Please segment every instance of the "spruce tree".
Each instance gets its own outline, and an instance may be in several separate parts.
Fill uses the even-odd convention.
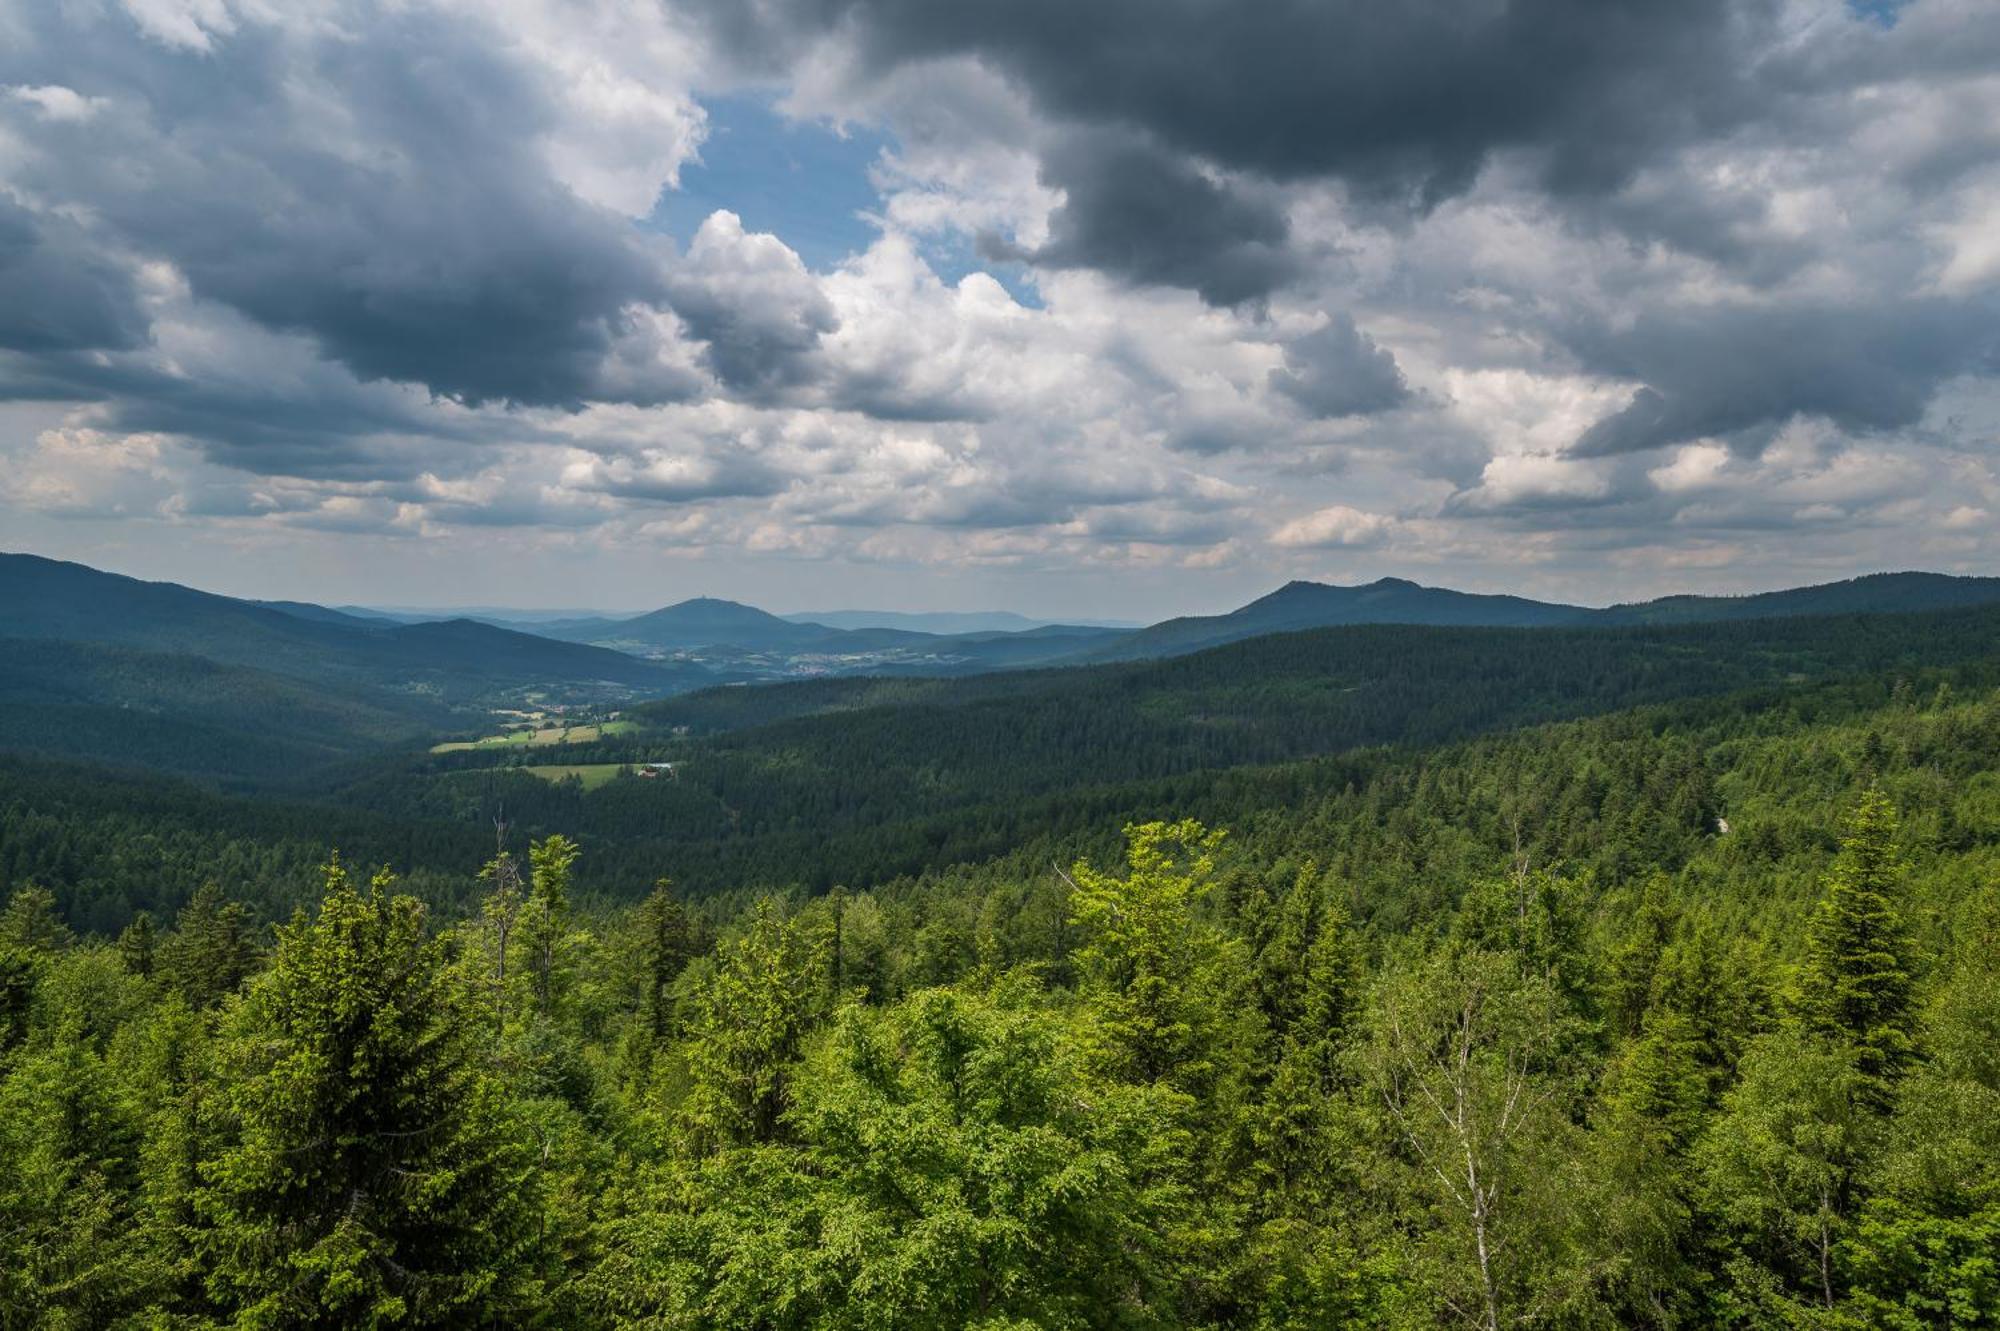
[[[654,891],[639,909],[640,944],[642,951],[642,1008],[654,1040],[664,1040],[670,1032],[672,1017],[671,986],[695,955],[696,941],[694,926],[685,908],[674,897],[668,879],[658,879]]]
[[[156,948],[155,964],[161,980],[196,1009],[207,1008],[238,989],[256,962],[257,948],[247,909],[239,902],[226,900],[215,883],[205,883],[177,915],[175,932]]]
[[[767,901],[759,901],[742,936],[718,949],[713,973],[702,987],[684,1049],[689,1085],[678,1114],[682,1143],[689,1154],[704,1155],[730,1145],[774,1142],[782,1135],[782,1119],[791,1104],[794,1069],[807,1037],[826,1015],[828,993],[824,981],[831,938],[798,919],[786,919]]]
[[[519,916],[519,929],[535,1010],[544,1016],[552,1014],[567,985],[563,955],[569,922],[572,866],[581,849],[566,837],[552,835],[530,846],[530,881],[527,899]]]
[[[1797,1013],[1803,1029],[1853,1046],[1857,1071],[1870,1082],[1869,1099],[1879,1104],[1885,1099],[1888,1085],[1911,1056],[1911,945],[1897,907],[1904,872],[1894,847],[1898,821],[1889,798],[1873,787],[1864,794],[1845,826],[1839,855],[1824,880],[1822,898],[1809,927],[1805,960],[1800,974]]]
[[[530,1258],[538,1229],[528,1153],[498,1084],[478,1055],[470,995],[414,897],[390,896],[386,871],[360,892],[338,862],[328,866],[321,909],[282,928],[271,968],[253,984],[223,1032],[210,1129],[221,1143],[199,1166],[196,1242],[208,1269],[210,1294],[243,1325],[490,1325],[515,1319],[535,1301]]]
[[[72,936],[57,910],[54,896],[48,889],[31,884],[17,889],[10,897],[5,911],[0,913],[0,944],[9,944],[28,953],[48,953],[62,950],[72,943]]]
[[[141,978],[151,978],[155,962],[156,937],[151,914],[141,910],[121,933],[118,940],[118,948],[121,959],[131,973]]]
[[[1221,933],[1197,914],[1214,883],[1215,857],[1224,836],[1192,820],[1127,826],[1127,873],[1121,878],[1079,862],[1072,871],[1071,917],[1088,939],[1076,954],[1085,992],[1098,1016],[1097,1048],[1109,1067],[1142,1082],[1169,1084],[1199,1096],[1217,1077],[1216,1057],[1244,1009],[1233,1002],[1248,985],[1244,966]]]

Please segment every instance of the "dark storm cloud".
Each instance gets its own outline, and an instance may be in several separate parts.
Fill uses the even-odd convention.
[[[427,408],[419,396],[389,386],[358,383],[336,366],[317,364],[302,376],[273,367],[265,375],[179,375],[131,358],[73,354],[61,356],[0,356],[0,401],[60,401],[92,403],[91,422],[100,428],[181,435],[194,443],[207,460],[254,474],[343,480],[406,479],[427,470],[449,471],[452,451],[491,432],[491,422],[458,421],[451,414]],[[439,445],[419,452],[406,445],[419,438]],[[534,437],[532,428],[520,425],[509,433],[516,438]]]
[[[1247,197],[1204,176],[1188,162],[1129,134],[1102,132],[1067,135],[1048,155],[1041,170],[1044,183],[1062,190],[1066,201],[1050,215],[1048,243],[1029,251],[988,242],[996,257],[1024,259],[1049,268],[1092,268],[1136,283],[1186,287],[1213,305],[1232,305],[1267,295],[1299,270],[1287,251],[1288,228],[1284,215],[1269,203]]]
[[[1609,456],[1780,425],[1795,415],[1822,416],[1855,433],[1916,425],[1941,383],[1960,374],[2000,372],[2000,298],[1973,301],[1920,300],[1871,308],[1808,306],[1742,308],[1645,315],[1627,329],[1571,337],[1589,370],[1642,382],[1628,407],[1590,426],[1570,450],[1574,456]]]
[[[726,448],[711,452],[696,452],[635,462],[627,459],[600,459],[593,467],[584,488],[623,499],[663,504],[687,504],[707,500],[737,498],[764,498],[784,492],[790,482],[788,477],[759,458],[741,450]]]
[[[327,41],[312,42],[246,23],[202,56],[161,46],[118,16],[46,6],[29,48],[0,59],[0,81],[74,81],[111,104],[86,122],[37,128],[39,152],[18,169],[17,182],[53,204],[86,209],[131,252],[170,259],[199,296],[225,303],[269,328],[303,333],[362,378],[412,381],[453,399],[570,406],[599,395],[601,367],[630,327],[630,309],[665,302],[665,259],[622,219],[575,198],[529,155],[546,111],[541,90],[464,24],[393,7]],[[622,397],[671,398],[681,385],[624,383]]]
[[[126,349],[144,339],[147,321],[138,305],[129,272],[92,251],[79,226],[65,218],[35,216],[0,193],[0,348],[33,353],[65,353],[95,349]]]
[[[705,285],[696,280],[677,283],[673,305],[692,335],[706,344],[705,359],[710,369],[734,398],[763,405],[779,401],[790,391],[813,382],[823,372],[817,357],[821,335],[838,327],[832,308],[813,285],[792,294]]]
[[[1285,366],[1270,373],[1270,384],[1315,417],[1327,418],[1376,413],[1399,406],[1410,398],[1410,391],[1392,354],[1359,330],[1347,314],[1333,316],[1325,327],[1293,340],[1284,350]]]
[[[1737,123],[1761,104],[1748,61],[1780,9],[1775,0],[1462,0],[1270,0],[1249,5],[1226,0],[974,0],[800,0],[753,5],[713,0],[716,29],[752,62],[796,48],[800,33],[841,30],[879,67],[943,56],[974,56],[1014,78],[1054,118],[1144,130],[1172,149],[1230,168],[1282,180],[1338,176],[1362,193],[1428,204],[1466,189],[1492,151],[1520,146],[1540,151],[1549,181],[1560,190],[1596,190],[1622,180],[1637,162],[1660,148]]]

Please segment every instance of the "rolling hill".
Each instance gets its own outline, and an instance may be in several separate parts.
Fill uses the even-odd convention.
[[[895,673],[955,674],[1055,662],[1087,647],[1121,637],[1121,630],[1064,625],[941,633],[879,623],[834,627],[799,616],[781,617],[737,602],[702,596],[628,619],[598,618],[510,625],[521,631],[642,654],[693,653],[713,669],[752,668],[766,673]]]
[[[110,645],[52,640],[0,639],[0,749],[132,766],[235,783],[281,784],[325,765],[426,736],[451,721],[448,708],[425,697],[299,679],[182,654],[148,652]]]
[[[1834,583],[1741,596],[1680,595],[1600,609],[1500,595],[1471,594],[1390,577],[1357,587],[1298,581],[1223,615],[1172,619],[1089,648],[1063,664],[1161,658],[1273,633],[1368,624],[1398,624],[1443,627],[1569,627],[1707,623],[1802,616],[1903,613],[2000,604],[2000,579],[1914,572],[1875,574]]]
[[[825,640],[839,632],[817,624],[799,624],[742,603],[700,596],[628,619],[596,618],[550,622],[533,626],[533,631],[568,641],[627,645],[663,650],[680,650],[724,646],[750,651],[796,650]]]
[[[1103,661],[1145,659],[1179,654],[1272,633],[1365,624],[1395,624],[1464,627],[1544,627],[1582,622],[1591,612],[1579,607],[1539,602],[1513,596],[1481,595],[1428,587],[1399,578],[1382,578],[1373,583],[1349,587],[1297,580],[1228,614],[1170,619],[1090,650],[1086,659]]]
[[[1614,606],[1591,615],[1594,622],[1662,624],[1859,613],[1897,613],[1949,609],[2000,603],[2000,577],[1957,576],[1923,572],[1894,572],[1869,575],[1831,583],[1741,596],[1676,595],[1641,603]]]
[[[378,771],[343,796],[378,813],[425,810],[440,818],[504,803],[526,825],[563,826],[589,836],[600,858],[671,867],[676,880],[697,887],[800,881],[815,887],[997,854],[1044,829],[1158,816],[1176,806],[1162,791],[1204,791],[1235,769],[1345,754],[1375,746],[1414,747],[1644,705],[1760,689],[1759,709],[1784,709],[1817,682],[1869,675],[1916,701],[1933,697],[1943,672],[1955,672],[1956,687],[1988,690],[2000,681],[2000,606],[1909,615],[1793,617],[1693,625],[1527,629],[1373,625],[1269,635],[1171,659],[955,678],[837,679],[699,692],[629,709],[643,730],[565,752],[578,765],[674,760],[674,782],[614,781],[588,792],[550,786],[511,765],[469,755],[424,756],[403,776]]]
[[[555,686],[585,693],[662,695],[715,681],[709,672],[641,660],[623,653],[508,630],[468,620],[403,624],[367,621],[330,610],[310,615],[161,582],[149,582],[32,555],[0,554],[0,636],[105,644],[245,666],[298,679],[425,694],[451,703],[473,703],[502,691]]]

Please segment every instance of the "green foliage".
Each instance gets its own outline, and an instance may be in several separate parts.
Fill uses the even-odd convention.
[[[1249,719],[1208,756],[1257,752],[1291,707],[1383,725],[1409,712],[1330,689],[1312,642],[1247,647],[1227,660],[1298,661],[1266,682],[1195,660],[1168,676],[1095,675],[1075,701],[1167,718],[1157,730],[1084,727],[1069,741],[1020,711],[1021,680],[944,703],[930,681],[869,693],[934,716],[825,716],[717,741],[709,775],[506,798],[530,839],[524,863],[496,850],[482,799],[389,811],[237,800],[128,776],[0,762],[0,1328],[288,1326],[1414,1328],[1980,1327],[1994,1323],[2000,1212],[2000,699],[1979,669],[1766,688],[1419,749],[1375,750],[1219,773],[1153,739]],[[1532,715],[1641,688],[1696,689],[1681,670],[1776,669],[1766,628],[1737,640],[1640,636],[1576,649],[1610,674],[1521,702]],[[399,887],[307,868],[326,838],[415,864]],[[1904,652],[1896,634],[1855,623],[1792,630],[1816,651]],[[1012,743],[1024,769],[970,805],[939,785],[999,770]],[[1502,719],[1476,697],[1430,716],[1439,733]],[[847,726],[846,771],[826,787],[817,747]],[[1438,706],[1449,669],[1383,694]],[[735,831],[696,827],[711,796],[743,815]],[[942,745],[928,777],[904,769],[903,742]],[[1671,667],[1638,657],[1688,646]]]
[[[730,1146],[774,1142],[784,1130],[796,1068],[806,1037],[825,1016],[830,997],[825,981],[829,936],[805,920],[785,918],[768,903],[759,903],[741,935],[724,943],[697,999],[685,1052],[688,1085],[679,1112],[680,1133],[690,1153],[699,1156]]]
[[[573,841],[558,835],[531,845],[529,889],[518,920],[519,937],[526,964],[530,997],[536,1011],[544,1017],[551,1015],[558,1001],[564,996],[568,982],[565,965],[570,919],[571,869],[581,850]]]
[[[990,992],[928,990],[884,1010],[847,1007],[803,1059],[787,1117],[790,1146],[746,1143],[726,1147],[689,1170],[660,1170],[632,1190],[610,1235],[608,1260],[589,1278],[592,1294],[618,1325],[733,1327],[1066,1328],[1171,1325],[1174,1257],[1166,1240],[1187,1200],[1176,1176],[1187,1139],[1174,1128],[1180,1098],[1164,1089],[1102,1081],[1060,1017],[1045,1008],[1031,987],[1009,982]]]
[[[1739,1238],[1758,1279],[1746,1279],[1739,1268],[1737,1297],[1745,1312],[1768,1317],[1801,1305],[1835,1309],[1842,1292],[1835,1252],[1853,1220],[1856,1180],[1873,1125],[1866,1106],[1868,1082],[1850,1046],[1801,1033],[1786,1032],[1764,1037],[1749,1048],[1741,1063],[1739,1084],[1725,1097],[1722,1109],[1698,1151],[1707,1205]]]
[[[1900,1072],[1910,1055],[1911,946],[1898,910],[1903,870],[1895,854],[1896,819],[1892,804],[1879,788],[1866,791],[1843,832],[1840,854],[1825,881],[1823,899],[1809,926],[1797,1008],[1802,1027],[1818,1035],[1851,1043],[1859,1071],[1876,1085],[1876,1098],[1886,1096],[1886,1083]]]
[[[255,966],[257,947],[245,905],[224,899],[218,887],[205,883],[177,917],[175,931],[159,945],[154,965],[163,984],[196,1009],[208,1008],[236,991]]]
[[[1865,1205],[1844,1255],[1853,1278],[1853,1301],[1870,1324],[1891,1328],[1977,1327],[2000,1325],[2000,889],[1995,887],[1970,903],[1948,977],[1932,998],[1923,1025],[1926,1058],[1901,1083],[1887,1141],[1869,1174],[1877,1194]]]
[[[1141,1081],[1198,1090],[1214,1082],[1241,969],[1241,958],[1221,934],[1197,918],[1196,910],[1211,888],[1216,854],[1224,836],[1190,820],[1172,824],[1154,823],[1127,827],[1126,874],[1104,874],[1079,861],[1072,871],[1071,919],[1086,940],[1074,956],[1099,1023],[1092,1046],[1107,1065]]]
[[[1425,1219],[1414,1252],[1439,1323],[1488,1328],[1535,1325],[1573,1312],[1588,1293],[1602,1256],[1584,1224],[1592,1182],[1575,1169],[1582,1147],[1573,1112],[1570,1026],[1576,1021],[1551,979],[1520,956],[1449,943],[1384,976],[1369,1015],[1367,1039],[1356,1051],[1360,1074],[1383,1116],[1382,1130],[1398,1168],[1399,1191],[1422,1206]]]
[[[329,866],[320,910],[281,928],[270,968],[230,1014],[215,1054],[218,1091],[204,1103],[204,1132],[214,1143],[197,1167],[194,1243],[203,1261],[209,1295],[243,1326],[326,1324],[361,1326],[487,1322],[536,1306],[532,1250],[539,1229],[527,1136],[478,1051],[473,1009],[414,898],[391,895],[387,875],[377,875],[363,893],[338,863]]]

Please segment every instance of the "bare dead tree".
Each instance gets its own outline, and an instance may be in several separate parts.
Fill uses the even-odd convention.
[[[495,933],[497,985],[504,988],[506,980],[508,943],[522,902],[521,878],[518,863],[506,852],[506,838],[509,827],[502,804],[494,820],[496,839],[495,855],[480,876],[493,884],[482,911]]]

